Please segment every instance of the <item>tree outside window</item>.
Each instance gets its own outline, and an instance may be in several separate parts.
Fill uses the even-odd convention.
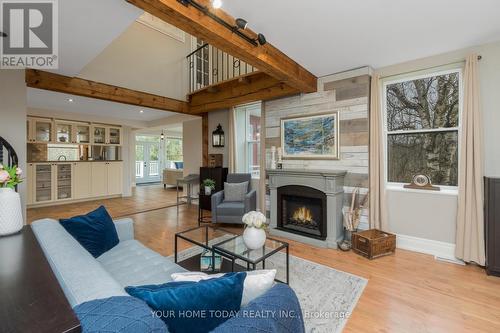
[[[460,95],[461,73],[457,70],[433,74],[421,77],[385,83],[385,105],[387,144],[387,176],[388,182],[401,183],[409,183],[415,174],[423,174],[428,175],[434,185],[451,186],[458,186],[458,143],[460,104]]]

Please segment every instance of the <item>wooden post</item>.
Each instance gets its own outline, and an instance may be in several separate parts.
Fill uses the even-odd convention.
[[[205,167],[209,166],[208,165],[208,155],[209,139],[208,118],[208,113],[203,113],[202,116],[202,165]]]

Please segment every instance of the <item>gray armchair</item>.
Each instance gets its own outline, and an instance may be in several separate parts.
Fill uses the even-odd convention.
[[[248,212],[256,209],[256,191],[251,189],[251,174],[234,173],[236,174],[228,174],[227,179],[227,183],[240,183],[248,181],[248,186],[247,193],[243,201],[224,201],[224,191],[217,192],[211,196],[211,205],[212,223],[242,223],[242,216]]]

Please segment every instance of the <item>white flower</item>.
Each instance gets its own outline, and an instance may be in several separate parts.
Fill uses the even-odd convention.
[[[242,218],[242,222],[246,224],[249,227],[262,228],[266,226],[267,221],[266,217],[263,213],[255,211],[253,211],[246,213]]]
[[[16,169],[16,175],[20,176],[21,174],[22,176],[22,169],[18,167]]]

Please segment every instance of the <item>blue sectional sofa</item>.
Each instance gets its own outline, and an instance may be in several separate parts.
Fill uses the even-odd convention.
[[[31,226],[44,253],[66,296],[82,325],[83,332],[120,332],[129,333],[168,332],[168,328],[161,319],[154,316],[151,308],[145,303],[125,293],[124,287],[151,284],[160,284],[171,281],[171,273],[186,271],[181,266],[153,251],[134,239],[133,221],[129,219],[116,220],[115,223],[120,243],[96,259],[88,252],[55,220],[45,219],[33,222]],[[263,296],[252,301],[235,316],[216,328],[213,332],[304,332],[304,326],[299,303],[293,290],[284,284],[277,284]],[[268,314],[265,318],[247,316],[256,312]],[[279,315],[285,313],[296,315]]]

